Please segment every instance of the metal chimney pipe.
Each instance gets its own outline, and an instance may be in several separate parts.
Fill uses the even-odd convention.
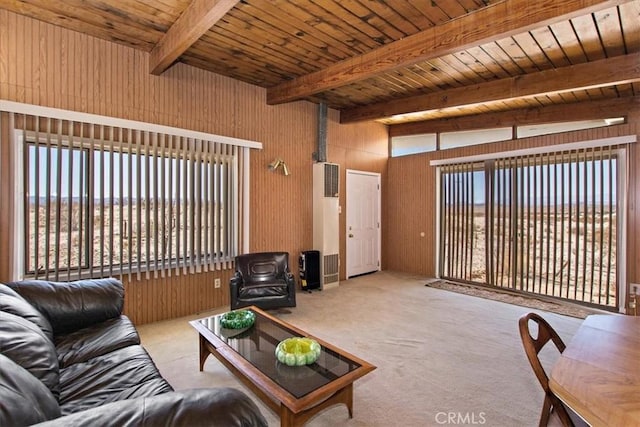
[[[327,106],[324,102],[318,103],[318,116],[317,139],[317,150],[314,154],[314,160],[318,162],[326,162],[326,155],[327,133]]]

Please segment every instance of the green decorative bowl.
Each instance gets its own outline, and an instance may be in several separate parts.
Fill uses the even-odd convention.
[[[223,314],[220,319],[220,323],[223,328],[232,329],[239,329],[251,327],[255,321],[255,315],[252,311],[246,310],[236,310]]]
[[[293,337],[282,341],[276,346],[275,354],[278,361],[288,366],[302,366],[314,363],[318,358],[321,352],[321,347],[318,342],[312,339],[303,337]]]

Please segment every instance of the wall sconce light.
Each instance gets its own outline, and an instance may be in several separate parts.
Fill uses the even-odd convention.
[[[269,163],[268,167],[270,171],[276,172],[278,168],[281,168],[284,175],[287,176],[290,174],[289,170],[285,162],[280,158],[276,158],[275,160],[270,163]]]

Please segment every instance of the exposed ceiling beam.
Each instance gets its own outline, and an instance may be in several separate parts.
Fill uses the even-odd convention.
[[[160,75],[167,69],[194,43],[213,26],[231,9],[237,4],[239,0],[193,0],[153,49],[150,54],[149,67],[152,74]]]
[[[607,118],[627,116],[630,111],[640,111],[640,95],[616,99],[587,101],[556,105],[549,105],[517,109],[513,110],[440,119],[402,123],[389,126],[389,137],[415,135],[439,132],[446,132],[504,127],[519,125],[554,123],[561,121],[572,121],[593,120]]]
[[[409,113],[465,106],[471,106],[488,102],[503,101],[519,98],[530,97],[630,83],[640,81],[640,52],[596,61],[549,70],[431,93],[348,109],[341,112],[341,124],[369,120],[374,120]]]
[[[621,4],[630,0],[605,1],[601,0],[564,0],[540,1],[520,0],[504,0],[461,17],[430,28],[421,32],[387,44],[364,54],[350,58],[315,72],[278,85],[267,90],[267,103],[272,105],[296,100],[382,74],[393,70],[464,50],[471,47],[531,30]]]

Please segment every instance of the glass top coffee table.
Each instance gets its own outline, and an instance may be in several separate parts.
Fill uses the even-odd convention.
[[[253,306],[245,308],[254,312],[256,316],[255,322],[251,327],[242,329],[224,329],[219,322],[222,314],[189,322],[199,333],[199,355],[201,372],[209,354],[213,354],[219,360],[241,380],[268,406],[280,416],[282,426],[302,425],[310,418],[319,412],[331,406],[342,403],[348,407],[349,417],[353,417],[353,382],[376,368],[376,367],[273,316]],[[279,342],[290,337],[308,337],[317,341],[322,347],[318,359],[310,365],[298,366],[288,366],[279,362],[275,355],[275,349]]]

